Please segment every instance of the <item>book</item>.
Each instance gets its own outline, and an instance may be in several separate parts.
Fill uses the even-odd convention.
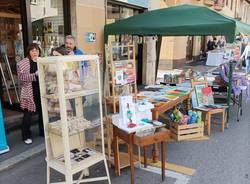
[[[195,91],[193,91],[192,94],[192,99],[191,97],[192,103],[192,107],[194,108],[198,107],[198,103]]]
[[[169,100],[174,100],[178,99],[178,96],[166,95],[166,98]]]
[[[206,87],[201,89],[202,99],[202,105],[212,105],[214,104],[214,100],[213,96],[212,89],[211,87]]]
[[[137,126],[136,121],[136,115],[135,104],[133,103],[133,99],[132,95],[128,96],[120,96],[119,99],[119,105],[120,115],[122,119],[123,125],[123,126],[127,127],[132,128],[136,126]]]
[[[202,89],[206,87],[205,84],[199,84],[195,85],[194,89],[195,87],[195,92],[197,100],[198,107],[199,106],[203,105],[202,104]]]
[[[118,85],[123,85],[124,83],[124,79],[123,70],[119,70],[115,71],[115,83]]]

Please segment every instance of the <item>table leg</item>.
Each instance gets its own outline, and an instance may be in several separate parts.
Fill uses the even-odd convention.
[[[207,123],[208,121],[207,128],[208,136],[212,135],[211,134],[211,115],[208,111],[207,116],[208,120]]]
[[[153,163],[156,163],[158,160],[158,149],[157,144],[153,144],[152,155],[152,159]],[[154,120],[158,120],[159,116],[159,113],[157,111],[153,111],[152,115],[152,119]]]
[[[115,127],[113,130],[113,144],[114,158],[115,172],[116,176],[120,176],[120,168],[119,159],[119,155],[118,151],[119,153],[118,142],[118,138],[116,134]]]
[[[162,153],[161,151],[162,157],[162,164],[161,162],[162,166],[162,181],[164,181],[165,177],[165,158],[166,154],[165,156],[166,151],[165,142],[161,142],[161,149]]]
[[[143,147],[144,157],[144,167],[147,168],[147,146],[145,146]]]
[[[156,163],[158,160],[159,151],[158,150],[157,143],[155,143],[154,145],[153,143],[152,155],[152,159],[153,163]]]
[[[222,124],[221,131],[224,132],[225,122],[225,109],[222,113],[222,121],[221,119],[222,123],[221,121]]]
[[[128,150],[130,161],[130,171],[131,169],[130,174],[131,184],[134,184],[134,166],[133,151],[133,135],[129,135],[129,137]]]

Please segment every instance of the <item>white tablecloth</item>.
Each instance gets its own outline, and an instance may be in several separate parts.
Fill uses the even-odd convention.
[[[223,60],[224,53],[222,52],[208,52],[207,61],[206,60],[206,65],[211,66],[218,66],[223,63],[224,63],[224,58]]]

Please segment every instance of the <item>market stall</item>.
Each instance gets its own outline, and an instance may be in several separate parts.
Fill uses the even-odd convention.
[[[180,6],[172,7],[148,12],[113,23],[105,26],[105,43],[108,43],[108,35],[130,35],[143,37],[144,36],[157,36],[157,49],[156,72],[158,68],[161,43],[162,36],[190,36],[225,35],[228,41],[233,42],[236,30],[236,22],[221,15],[205,7],[194,6],[190,5],[182,5]],[[188,102],[191,98],[191,87],[189,90],[185,85],[185,90],[179,86],[174,88],[170,86],[150,86],[151,90],[147,89],[137,94],[135,100],[140,100],[143,102],[151,103],[154,105],[151,109],[152,114],[151,119],[143,118],[139,121],[121,124],[118,122],[124,120],[123,113],[124,109],[132,106],[130,105],[122,107],[122,101],[117,102],[115,106],[119,107],[119,116],[118,120],[113,120],[114,127],[113,132],[125,131],[129,134],[133,132],[140,132],[141,125],[146,125],[149,123],[154,126],[155,120],[158,120],[159,114],[172,109],[172,122],[170,125],[174,123],[173,129],[175,128],[177,132],[181,130],[179,127],[185,127],[184,132],[194,133],[187,129],[192,125],[186,125],[187,123],[197,125],[197,132],[198,136],[203,136],[203,127],[200,121],[200,113],[198,112],[181,113],[176,107],[184,101]],[[229,78],[228,85],[228,100],[231,97],[232,83],[232,70],[229,70],[228,77]],[[114,141],[115,139],[114,149],[117,153],[117,145],[116,136],[124,138],[122,133],[118,135],[115,133]],[[153,161],[156,161],[157,152],[157,147],[155,143],[152,153],[153,153]],[[106,71],[105,76],[110,76],[108,68],[110,66],[106,66]],[[115,166],[120,163],[119,158],[115,158]],[[130,144],[129,150],[130,156],[132,151]],[[177,141],[179,138],[178,132],[177,134]],[[185,110],[188,111],[188,104]],[[230,105],[230,99],[227,104]],[[133,100],[129,100],[131,104]],[[136,114],[136,110],[132,112]],[[134,178],[132,174],[130,178]],[[134,96],[134,93],[129,95]]]

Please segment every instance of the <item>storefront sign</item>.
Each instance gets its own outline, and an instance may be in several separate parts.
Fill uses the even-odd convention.
[[[85,41],[89,43],[94,42],[96,42],[96,33],[88,32],[85,34]]]
[[[148,8],[149,6],[149,0],[118,0],[118,1],[126,3],[133,5],[135,5],[141,7]]]

